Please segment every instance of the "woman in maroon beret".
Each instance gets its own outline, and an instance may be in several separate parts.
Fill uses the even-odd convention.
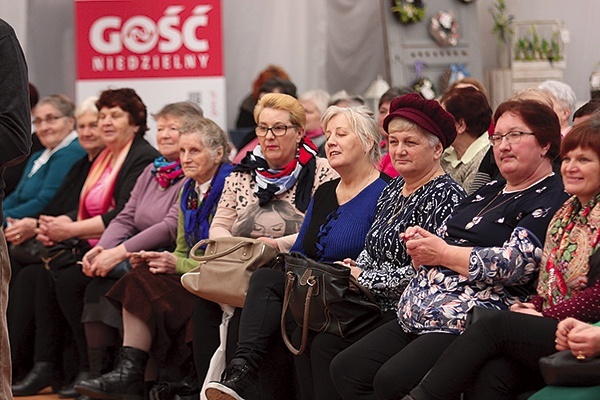
[[[339,398],[329,374],[330,361],[340,352],[379,326],[395,319],[397,304],[403,291],[415,272],[400,233],[410,226],[418,225],[433,232],[443,224],[452,210],[465,195],[464,190],[441,169],[440,160],[444,148],[450,145],[456,136],[453,117],[435,101],[422,99],[419,95],[411,94],[392,100],[389,116],[384,120],[384,128],[389,134],[389,152],[392,163],[401,176],[391,181],[370,206],[365,197],[356,197],[361,210],[351,223],[345,223],[349,211],[328,212],[330,206],[342,192],[337,188],[333,194],[314,197],[314,214],[307,214],[301,236],[295,247],[320,262],[331,262],[343,259],[359,282],[370,290],[383,312],[382,317],[352,335],[344,337],[328,333],[310,332],[306,351],[300,356],[294,357],[302,398],[328,400]],[[206,396],[210,400],[262,398],[257,392],[258,373],[263,365],[273,337],[280,337],[281,308],[285,283],[285,274],[262,269],[253,274],[240,324],[237,351],[220,381],[207,384]],[[365,113],[359,120],[360,124],[346,117],[358,113],[355,109],[332,107],[326,112],[322,121],[327,139],[326,151],[332,166],[343,175],[360,165],[358,157],[349,154],[357,145],[350,146],[343,143],[365,131],[369,137],[377,137],[375,121]],[[349,244],[361,227],[367,227],[366,235],[358,244],[358,253],[349,252]],[[334,241],[335,229],[341,230],[340,242]],[[267,273],[274,278],[266,286],[264,277]],[[365,179],[367,172],[360,172],[361,179]],[[346,200],[337,200],[344,204],[352,204]],[[295,321],[287,326],[293,330]],[[293,336],[301,336],[298,329]],[[200,362],[195,365],[200,371]]]
[[[512,304],[523,300],[533,290],[546,229],[553,215],[567,198],[561,179],[553,173],[551,162],[558,154],[560,127],[557,116],[551,108],[535,100],[506,101],[499,106],[494,116],[495,132],[490,138],[497,164],[505,180],[492,181],[465,199],[454,209],[446,222],[438,231],[439,237],[418,226],[409,227],[401,234],[417,272],[399,299],[397,319],[381,326],[335,357],[330,368],[334,384],[343,399],[399,399],[417,385],[441,354],[464,329],[467,312],[475,306],[505,310]],[[386,120],[391,140],[394,136],[393,119],[397,116],[411,116],[425,127],[429,122],[420,113],[432,114],[432,105],[415,98],[412,108],[392,111]],[[442,126],[428,127],[435,135]],[[424,213],[434,212],[438,206],[432,205]],[[407,146],[415,145],[408,141]]]

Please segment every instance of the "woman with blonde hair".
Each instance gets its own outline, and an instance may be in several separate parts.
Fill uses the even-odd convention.
[[[371,291],[383,312],[382,317],[347,338],[331,334],[310,332],[307,352],[294,358],[302,398],[332,399],[338,396],[329,376],[329,363],[337,353],[380,325],[394,318],[397,301],[414,272],[410,258],[399,235],[408,226],[420,224],[433,231],[440,225],[465,193],[459,185],[443,172],[439,162],[443,149],[452,143],[456,134],[453,118],[435,101],[425,100],[418,95],[412,94],[392,100],[389,114],[384,121],[384,128],[389,134],[391,160],[402,176],[383,188],[388,176],[375,170],[380,154],[378,125],[364,106],[353,108],[330,107],[322,118],[327,140],[326,150],[331,165],[340,175],[340,179],[323,185],[316,193],[298,238],[292,249],[320,262],[344,261],[358,281]],[[206,392],[208,399],[240,399],[257,391],[257,378],[271,343],[281,335],[281,316],[284,291],[285,273],[265,268],[252,275],[248,296],[243,310],[237,352],[219,382],[210,382]],[[289,332],[298,326],[288,312],[286,328]]]

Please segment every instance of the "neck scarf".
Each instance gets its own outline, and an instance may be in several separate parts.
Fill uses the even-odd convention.
[[[85,208],[85,200],[90,190],[98,181],[108,166],[112,164],[112,170],[106,180],[108,189],[103,194],[101,210],[101,215],[115,206],[115,202],[113,196],[116,184],[117,177],[133,142],[133,137],[123,148],[117,155],[105,147],[96,158],[90,168],[89,172],[82,189],[79,202],[78,216],[77,220],[83,220],[91,217]]]
[[[267,162],[264,158],[260,145],[256,146],[253,151],[247,154],[234,171],[251,172],[256,183],[254,191],[259,199],[259,206],[262,206],[269,202],[274,196],[281,194],[289,190],[297,183],[294,202],[297,209],[302,212],[305,212],[310,201],[316,166],[316,160],[317,148],[309,138],[304,137],[300,143],[295,158],[281,169],[270,169]]]
[[[586,287],[594,284],[581,279],[587,276],[589,269],[589,260],[598,247],[600,236],[597,221],[590,220],[590,215],[595,207],[600,207],[600,194],[597,194],[591,201],[583,206],[575,196],[570,200],[550,226],[549,235],[546,242],[551,246],[545,267],[540,269],[540,274],[538,286],[538,292],[544,299],[545,305],[552,306],[570,298]]]
[[[233,169],[232,164],[221,164],[213,177],[208,190],[204,195],[202,199],[198,199],[198,194],[195,189],[196,183],[193,179],[189,179],[183,186],[180,205],[184,219],[184,229],[186,242],[190,250],[200,240],[208,238],[209,227],[216,210],[224,185],[226,177],[230,174]]]
[[[172,162],[168,161],[163,155],[154,160],[153,165],[152,173],[155,179],[161,188],[165,189],[183,177],[183,171],[179,160]]]

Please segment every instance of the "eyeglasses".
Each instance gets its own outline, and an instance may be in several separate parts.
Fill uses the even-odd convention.
[[[286,135],[288,127],[290,129],[297,128],[297,126],[295,125],[285,126],[287,125],[276,125],[270,128],[266,126],[258,126],[255,128],[255,132],[258,137],[263,137],[267,135],[270,130],[272,132],[274,136],[278,137]]]
[[[510,131],[503,135],[495,134],[489,137],[489,140],[492,146],[496,146],[501,144],[504,137],[509,144],[514,144],[518,143],[523,135],[532,135],[535,133],[530,132],[514,131]]]
[[[65,117],[65,116],[48,115],[44,118],[36,118],[33,120],[33,124],[37,126],[39,126],[44,122],[48,124],[53,124],[58,120]]]

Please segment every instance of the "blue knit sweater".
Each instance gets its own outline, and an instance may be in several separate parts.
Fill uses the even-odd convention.
[[[44,165],[32,176],[28,177],[34,162],[42,154],[43,150],[33,154],[28,160],[22,176],[16,188],[5,200],[2,206],[5,217],[17,218],[30,217],[37,217],[53,198],[72,166],[79,160],[87,154],[80,145],[76,138],[69,145],[56,151]]]
[[[299,252],[319,262],[334,262],[349,258],[355,259],[363,249],[366,235],[375,216],[377,202],[381,193],[387,184],[387,176],[383,177],[380,177],[364,189],[351,200],[340,206],[337,201],[335,190],[340,182],[338,179],[322,184],[315,193],[308,209],[297,239],[290,251]]]

